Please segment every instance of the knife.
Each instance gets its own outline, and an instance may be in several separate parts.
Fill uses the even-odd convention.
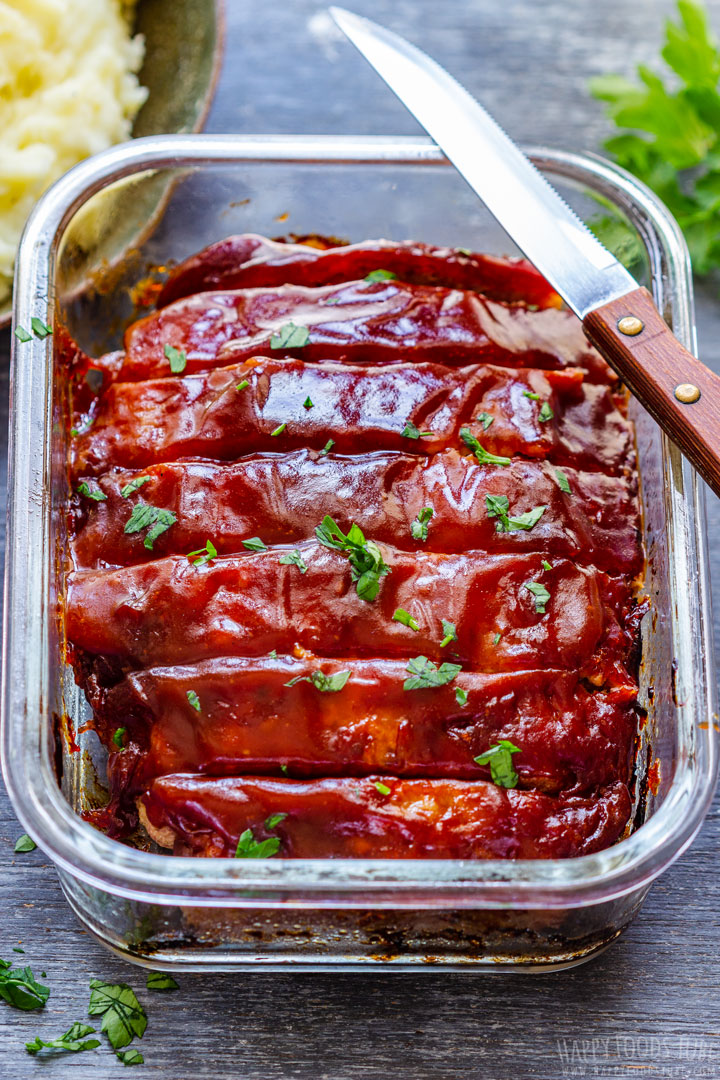
[[[543,274],[582,322],[587,336],[714,491],[720,496],[720,379],[678,342],[655,306],[651,296],[589,230],[489,114],[447,71],[415,46],[380,25],[338,7],[329,8],[335,22],[422,125],[526,256]]]

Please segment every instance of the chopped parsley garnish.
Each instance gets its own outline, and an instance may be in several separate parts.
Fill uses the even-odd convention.
[[[323,456],[327,455],[335,444],[335,440],[329,438],[323,449],[319,452],[319,456]]]
[[[50,1041],[44,1041],[38,1036],[31,1042],[25,1044],[27,1052],[32,1055],[36,1055],[40,1050],[45,1049],[74,1052],[86,1051],[100,1046],[100,1040],[95,1038],[84,1041],[88,1035],[95,1035],[95,1028],[76,1021],[63,1036]]]
[[[127,498],[132,494],[138,490],[145,484],[150,481],[151,477],[149,476],[140,476],[134,478],[125,485],[122,488],[120,493],[123,498]]]
[[[553,418],[554,413],[551,407],[546,400],[542,405],[538,417],[539,422],[546,422]]]
[[[14,853],[26,853],[35,850],[37,846],[30,836],[27,834],[22,834],[17,840],[14,847]]]
[[[188,553],[187,557],[193,560],[193,565],[197,567],[207,564],[212,559],[218,556],[217,550],[211,540],[207,539],[204,548]]]
[[[392,621],[397,621],[417,632],[420,628],[415,618],[408,613],[404,608],[397,608],[392,617]]]
[[[409,690],[439,687],[451,682],[461,672],[461,665],[446,662],[441,664],[439,668],[426,657],[421,655],[409,661],[406,669],[412,676],[404,681],[404,690]]]
[[[571,493],[571,488],[566,474],[561,469],[555,469],[554,474],[559,488],[565,493]]]
[[[32,335],[22,326],[17,326],[14,331],[14,335],[20,342],[24,343],[29,341],[32,339]]]
[[[298,549],[294,549],[292,552],[281,555],[279,559],[279,563],[286,565],[293,565],[297,566],[301,573],[305,574],[308,568],[302,557],[301,553]]]
[[[325,516],[322,522],[315,530],[317,538],[325,547],[346,553],[351,566],[352,579],[356,584],[357,595],[368,603],[374,601],[379,593],[381,577],[389,573],[390,569],[384,561],[380,550],[375,542],[366,540],[360,528],[353,522],[346,536],[330,516]]]
[[[512,755],[521,751],[513,743],[502,738],[498,743],[488,749],[485,753],[474,758],[475,763],[479,765],[489,765],[493,783],[504,788],[516,788],[519,777],[513,766]]]
[[[116,1056],[124,1066],[131,1066],[144,1064],[144,1057],[137,1049],[133,1048],[128,1050],[122,1050],[116,1051]]]
[[[276,649],[274,649],[267,655],[272,659],[278,659],[278,654]]]
[[[493,646],[496,648],[500,641],[502,636],[501,632],[496,632],[493,638]]]
[[[485,432],[490,427],[495,418],[486,412],[481,412],[476,418],[476,420],[482,423],[483,429]]]
[[[390,271],[383,269],[375,269],[367,274],[363,280],[370,283],[391,280],[397,280],[397,275]]]
[[[178,983],[169,974],[159,971],[148,973],[146,983],[147,989],[154,991],[169,991],[179,989]]]
[[[508,457],[495,455],[488,452],[483,448],[477,439],[468,428],[461,428],[460,433],[460,437],[468,448],[472,450],[476,458],[480,464],[493,464],[503,466],[511,465],[511,459]]]
[[[241,391],[247,388],[250,384],[249,380],[245,379],[236,385],[235,389],[238,391]]]
[[[534,598],[536,612],[542,614],[546,614],[546,605],[552,596],[543,584],[533,581],[525,584],[524,588],[531,592]]]
[[[456,701],[460,706],[464,706],[467,704],[468,696],[467,692],[463,688],[458,687],[455,691],[455,695]]]
[[[509,517],[509,501],[507,496],[486,494],[485,498],[488,517],[497,519],[495,524],[496,532],[501,533],[523,530],[530,530],[536,525],[546,510],[547,506],[539,506],[519,516]]]
[[[314,408],[314,403],[308,395],[303,403],[303,407],[308,410]]]
[[[278,837],[272,837],[259,842],[255,840],[252,830],[248,828],[240,835],[235,853],[235,858],[269,858],[276,854],[279,850],[281,841]]]
[[[36,337],[42,340],[51,335],[52,331],[51,327],[41,319],[35,316],[31,317],[31,328]]]
[[[330,675],[326,675],[321,671],[313,671],[310,675],[302,676],[297,676],[285,684],[286,687],[291,687],[300,682],[309,682],[318,690],[322,692],[337,692],[343,689],[350,677],[351,672],[347,670],[334,673]]]
[[[287,422],[283,422],[270,433],[271,437],[275,437],[278,436],[284,432],[287,426]]]
[[[297,326],[292,322],[288,322],[280,327],[277,332],[272,334],[270,342],[270,348],[274,350],[302,348],[309,343],[309,332],[306,326]]]
[[[414,539],[424,542],[428,539],[428,525],[434,514],[433,508],[429,507],[423,507],[419,512],[417,517],[411,524],[411,534]]]
[[[164,354],[170,365],[170,369],[173,374],[181,374],[186,368],[187,359],[185,351],[178,349],[171,345],[166,343],[164,346]]]
[[[98,488],[91,488],[87,482],[81,482],[78,486],[77,490],[79,494],[98,502],[107,500],[108,496]]]
[[[15,969],[9,962],[0,959],[0,997],[10,1005],[25,1011],[31,1011],[43,1008],[50,994],[49,988],[37,982],[29,966]]]
[[[177,520],[176,516],[169,510],[163,509],[138,501],[133,508],[132,513],[124,529],[125,534],[135,534],[145,529],[149,530],[144,539],[144,547],[149,550],[153,550],[154,541],[163,533],[169,529]]]
[[[415,440],[422,438],[431,437],[433,433],[430,431],[421,431],[409,420],[401,433],[401,436]]]
[[[288,776],[289,774],[289,770],[287,764],[280,764],[280,769],[284,776]]]
[[[453,641],[457,641],[457,633],[455,624],[448,620],[442,619],[442,625],[444,637],[440,644],[440,648],[444,648]]]
[[[523,396],[536,401],[540,400],[540,395],[534,392],[528,391],[524,391]]]
[[[268,816],[265,821],[265,828],[271,831],[275,829],[279,823],[288,817],[287,812],[279,812]]]
[[[472,254],[470,250],[466,248],[462,247],[458,247],[454,250],[460,254],[468,257]]]
[[[553,568],[552,567],[550,563],[546,560],[542,560],[542,566],[544,570],[549,571]]]
[[[127,729],[126,727],[120,727],[115,730],[112,738],[112,742],[120,749],[124,749],[124,736],[126,735]]]
[[[391,789],[385,784],[379,781],[374,782],[374,786],[380,795],[387,796],[391,794]]]
[[[268,550],[267,545],[258,537],[255,537],[240,541],[246,550],[256,552],[262,552]]]
[[[198,712],[201,712],[201,707],[199,698],[197,693],[193,690],[188,690],[186,693],[187,699],[192,708]]]
[[[109,984],[96,979],[90,981],[91,995],[87,1013],[92,1016],[102,1016],[101,1029],[107,1036],[113,1048],[117,1050],[127,1046],[134,1037],[142,1038],[147,1025],[147,1017],[132,988],[126,984]]]

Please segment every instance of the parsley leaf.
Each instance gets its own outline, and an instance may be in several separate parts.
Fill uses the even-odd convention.
[[[148,973],[146,984],[148,990],[157,991],[171,991],[179,988],[178,983],[168,973],[157,971]]]
[[[274,350],[301,348],[305,346],[309,343],[309,332],[306,326],[297,326],[292,322],[288,322],[280,327],[277,332],[272,334],[270,342],[270,348]]]
[[[483,448],[477,439],[468,428],[461,428],[460,433],[460,437],[468,448],[472,450],[476,458],[480,464],[494,464],[502,466],[510,465],[511,461],[509,457],[495,455],[488,452]]]
[[[429,507],[425,507],[420,510],[416,519],[411,524],[411,534],[414,539],[424,542],[428,539],[428,525],[434,514],[433,508]]]
[[[554,473],[556,481],[561,491],[568,494],[571,494],[571,488],[566,474],[561,469],[555,469]]]
[[[319,452],[319,456],[326,456],[330,451],[335,444],[335,440],[329,438],[323,449]]]
[[[516,517],[509,517],[509,501],[507,496],[486,494],[486,508],[488,517],[497,518],[495,526],[497,533],[501,533],[524,530],[528,531],[536,525],[546,510],[547,506],[539,506]]]
[[[475,763],[482,766],[489,764],[493,783],[504,788],[516,788],[519,777],[513,766],[512,755],[521,751],[513,743],[502,738],[498,743],[489,748],[485,753],[474,758]]]
[[[125,485],[122,488],[120,493],[123,498],[127,498],[145,484],[150,481],[151,477],[149,476],[140,476],[134,478]]]
[[[538,421],[542,423],[550,420],[554,417],[554,413],[551,407],[547,401],[544,401],[538,415]]]
[[[383,269],[377,269],[370,272],[365,276],[364,281],[372,283],[381,281],[392,280],[397,280],[397,275],[390,271]]]
[[[313,408],[314,404],[308,395],[303,403],[303,407],[308,410]]]
[[[35,316],[31,317],[31,327],[32,331],[38,339],[42,340],[51,335],[52,331],[51,327],[41,319]]]
[[[188,553],[187,557],[193,560],[193,565],[197,567],[206,564],[217,556],[217,550],[211,540],[206,540],[205,547],[192,552]]]
[[[352,673],[348,670],[338,672],[328,675],[319,670],[313,671],[310,675],[302,676],[297,676],[285,684],[286,687],[291,687],[300,682],[308,682],[315,686],[316,689],[322,692],[337,692],[343,689]]]
[[[408,613],[404,608],[397,608],[392,617],[392,621],[397,621],[417,632],[420,628],[415,618]]]
[[[201,707],[199,698],[197,694],[194,690],[188,690],[186,693],[187,699],[192,708],[199,713],[201,712]]]
[[[144,1063],[144,1057],[136,1048],[131,1048],[133,1049],[116,1051],[117,1058],[126,1066],[130,1066],[139,1065]]]
[[[95,1034],[95,1029],[88,1025],[76,1021],[67,1032],[56,1040],[44,1041],[38,1036],[31,1042],[25,1044],[27,1052],[32,1055],[36,1055],[41,1049],[48,1049],[72,1052],[78,1052],[93,1049],[100,1045],[100,1040],[94,1039],[82,1041],[87,1035]]]
[[[391,789],[385,784],[379,781],[377,781],[373,784],[380,795],[387,796],[391,794]]]
[[[440,644],[440,648],[444,648],[453,641],[457,641],[457,633],[455,624],[448,620],[442,619],[442,625],[444,637]]]
[[[296,565],[302,574],[305,574],[308,568],[302,557],[301,553],[298,549],[294,549],[292,552],[281,555],[279,559],[279,563],[286,565]]]
[[[249,380],[245,379],[235,385],[237,386],[234,388],[238,391],[241,391],[247,388],[250,384]]]
[[[495,418],[486,412],[481,412],[476,418],[476,420],[482,423],[483,429],[485,432],[490,427]]]
[[[552,569],[552,567],[550,563],[546,560],[542,560],[542,566],[544,570],[548,571]]]
[[[77,490],[79,494],[98,502],[107,500],[108,496],[98,488],[91,488],[87,482],[81,482],[78,486]]]
[[[524,588],[531,592],[534,596],[536,613],[546,614],[546,605],[552,596],[545,586],[540,583],[532,581],[524,585]]]
[[[406,669],[412,676],[404,681],[404,690],[422,689],[442,686],[450,682],[457,677],[461,670],[461,665],[444,662],[439,668],[426,657],[421,655],[409,661]]]
[[[271,437],[276,437],[282,434],[285,430],[288,423],[284,422],[279,425],[270,433]]]
[[[279,812],[268,816],[265,821],[265,828],[272,831],[285,819],[289,816],[286,812]]]
[[[21,326],[17,326],[14,331],[14,335],[20,342],[24,343],[32,340],[32,336],[25,328]]]
[[[181,374],[186,368],[187,359],[185,351],[179,350],[171,345],[166,343],[164,346],[164,354],[170,365],[170,369],[173,374]]]
[[[251,829],[249,827],[240,835],[235,854],[235,858],[267,858],[271,857],[277,853],[280,847],[281,842],[278,837],[272,837],[259,842],[255,840]]]
[[[346,553],[350,562],[352,579],[356,584],[356,590],[359,597],[367,602],[375,600],[379,592],[381,577],[391,572],[384,560],[379,548],[373,541],[366,540],[360,528],[353,522],[346,536],[330,516],[326,516],[315,531],[317,538],[325,547]]]
[[[502,636],[501,632],[496,632],[493,638],[493,646],[496,648],[500,641]]]
[[[6,961],[0,959],[0,997],[13,1007],[26,1011],[30,1011],[43,1008],[50,994],[49,988],[37,982],[29,966],[15,969]]]
[[[257,552],[262,552],[268,550],[267,545],[258,537],[254,537],[241,541],[243,547],[250,551]]]
[[[468,696],[467,692],[463,688],[458,687],[455,691],[455,696],[457,703],[461,706],[467,705]]]
[[[14,846],[14,853],[26,853],[35,850],[37,846],[36,844],[28,834],[22,834],[17,840]]]
[[[123,530],[127,534],[132,534],[140,532],[144,529],[148,529],[144,542],[144,547],[149,550],[153,550],[154,541],[177,521],[176,516],[170,511],[163,509],[138,501],[133,508],[131,515]]]
[[[432,431],[420,431],[415,424],[408,420],[400,436],[416,440],[427,437],[432,437]]]
[[[121,751],[124,747],[124,737],[127,731],[127,727],[118,727],[115,731],[112,737],[112,741]]]
[[[534,401],[540,400],[540,395],[534,392],[528,391],[524,391],[522,395]]]
[[[126,984],[109,984],[93,978],[90,982],[91,993],[88,1013],[92,1016],[102,1016],[101,1029],[108,1037],[113,1049],[117,1050],[129,1044],[135,1036],[142,1038],[147,1026],[147,1017],[132,988]]]

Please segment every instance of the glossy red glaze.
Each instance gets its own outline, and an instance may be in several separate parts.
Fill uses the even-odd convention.
[[[395,452],[380,452],[361,456],[319,455],[302,449],[291,453],[249,457],[227,465],[208,461],[154,465],[139,472],[117,471],[100,476],[97,485],[108,498],[99,502],[76,495],[76,534],[72,547],[76,568],[97,568],[128,565],[170,554],[185,554],[203,547],[209,538],[221,555],[239,551],[243,539],[261,535],[266,544],[289,544],[312,538],[319,521],[318,506],[346,531],[355,520],[367,536],[401,549],[458,552],[477,549],[493,553],[531,551],[571,558],[613,572],[638,573],[643,565],[637,525],[637,498],[623,478],[565,468],[559,476],[557,466],[516,458],[509,466],[481,465],[451,449],[428,459]],[[155,541],[153,551],[146,550],[141,534],[124,534],[124,528],[137,499],[174,512],[178,522]],[[513,515],[520,515],[541,504],[547,508],[531,531],[497,531],[498,518],[488,517],[487,494],[506,495]],[[426,542],[412,538],[411,525],[425,506],[433,509]],[[150,478],[135,495],[123,499],[122,488],[141,477]],[[571,492],[560,490],[562,476]]]
[[[304,363],[300,360],[258,359],[248,363],[188,376],[112,385],[101,398],[91,428],[73,440],[74,474],[96,474],[117,465],[128,469],[189,456],[229,460],[257,451],[285,452],[305,446],[320,451],[332,438],[333,452],[357,455],[388,448],[409,453],[433,453],[452,445],[465,450],[459,430],[467,425],[488,452],[505,456],[517,454],[585,468],[619,471],[630,467],[633,431],[606,387],[584,382],[579,371],[547,372],[531,369],[513,371],[492,365],[449,369],[433,364],[406,364],[393,367],[364,368]],[[428,435],[414,440],[401,434],[409,421]],[[540,421],[542,402],[548,402],[554,414],[548,421]],[[482,412],[494,417],[486,431],[479,417]],[[307,397],[314,407],[305,408]]]
[[[617,377],[585,338],[580,321],[569,311],[550,308],[530,313],[526,308],[487,300],[473,292],[391,282],[356,282],[315,288],[287,285],[274,288],[200,293],[178,301],[134,323],[125,334],[125,356],[118,368],[115,357],[105,363],[109,374],[122,382],[166,377],[172,373],[164,350],[167,344],[185,352],[187,374],[259,355],[297,355],[309,361],[335,360],[366,364],[393,363],[415,359],[445,364],[494,363],[508,366],[559,369],[581,366],[595,382],[615,383]],[[273,348],[272,337],[290,322],[309,331],[309,343],[298,349]]]
[[[542,307],[560,307],[562,301],[549,284],[529,262],[519,258],[506,258],[414,243],[399,244],[384,240],[327,248],[275,241],[253,234],[242,234],[223,239],[187,259],[171,271],[160,293],[156,307],[161,308],[178,299],[198,292],[295,284],[306,286],[320,286],[361,279],[378,268],[393,273],[402,281],[479,291],[492,299],[508,302],[521,302]]]
[[[156,828],[169,827],[177,834],[176,853],[181,854],[232,856],[241,833],[250,828],[256,840],[276,836],[281,840],[280,852],[287,857],[500,858],[552,858],[585,855],[613,843],[623,831],[631,808],[626,785],[617,783],[592,798],[572,797],[553,798],[539,793],[504,789],[483,781],[437,780],[396,780],[385,775],[375,778],[298,781],[262,778],[207,780],[194,776],[176,775],[155,780],[143,801],[149,820]],[[287,813],[287,817],[271,832],[263,823],[273,813]],[[381,794],[374,785],[378,781],[390,788],[390,795]]]

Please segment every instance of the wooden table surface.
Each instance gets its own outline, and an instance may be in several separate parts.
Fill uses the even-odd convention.
[[[717,990],[720,979],[719,859],[720,819],[717,801],[694,847],[655,885],[636,923],[602,957],[574,971],[540,976],[493,974],[180,976],[181,989],[173,994],[145,994],[144,974],[108,954],[80,929],[63,899],[53,868],[40,851],[15,857],[12,846],[20,830],[5,796],[0,801],[0,956],[18,960],[10,949],[22,941],[26,962],[46,974],[52,993],[44,1013],[22,1013],[0,1003],[0,1076],[12,1080],[42,1075],[100,1080],[120,1075],[124,1068],[105,1046],[90,1053],[63,1056],[44,1066],[26,1054],[23,1043],[37,1034],[54,1038],[86,1013],[89,978],[131,982],[148,1005],[149,1025],[141,1046],[147,1064],[137,1073],[167,1080],[198,1078],[384,1080],[391,1076],[499,1080],[556,1080],[561,1077],[642,1077],[647,1080],[720,1076],[720,1022],[717,1017]],[[457,75],[519,140],[571,148],[597,148],[606,129],[601,107],[585,91],[588,76],[610,70],[630,73],[637,61],[655,61],[668,0],[465,0],[353,0],[355,8],[413,39]],[[317,0],[228,0],[227,56],[208,130],[246,132],[417,133],[417,126],[350,46],[342,42]],[[701,357],[720,371],[720,301],[717,282],[697,288]],[[6,458],[8,334],[0,335],[2,468]],[[718,583],[720,504],[712,498],[708,506],[711,552]],[[720,0],[710,0],[710,13],[720,31]]]

